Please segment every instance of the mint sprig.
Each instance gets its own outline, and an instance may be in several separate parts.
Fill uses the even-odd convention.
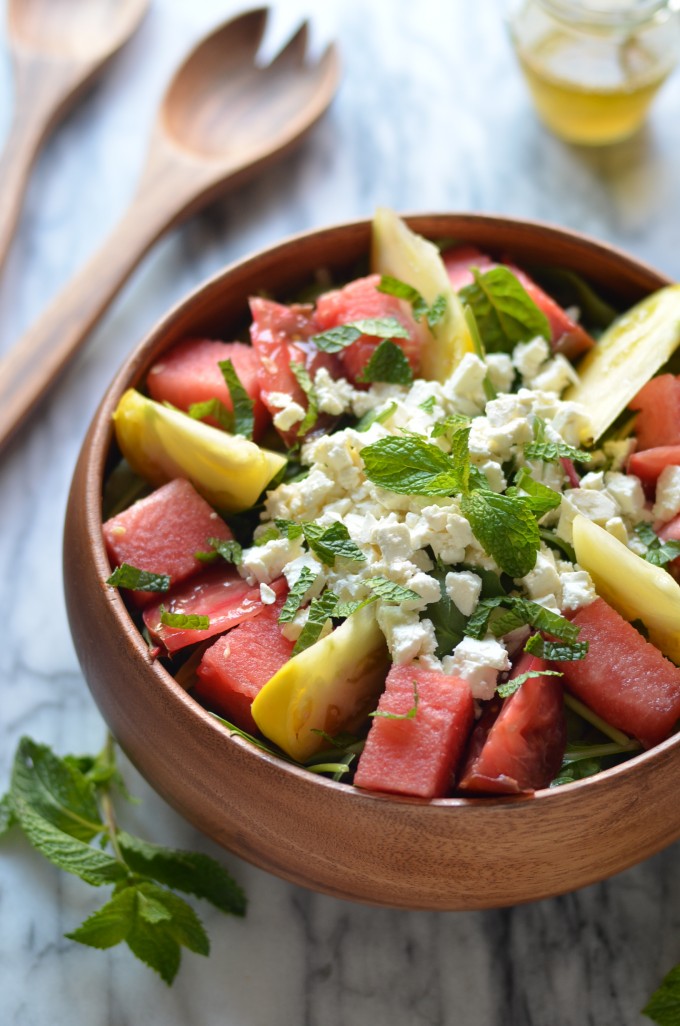
[[[211,537],[207,539],[208,545],[211,547],[205,551],[197,551],[194,555],[200,562],[209,563],[215,561],[219,556],[228,563],[235,565],[240,565],[242,561],[242,547],[236,540],[228,540]]]
[[[228,432],[234,432],[234,416],[231,410],[228,409],[222,401],[216,398],[215,398],[191,404],[187,412],[192,419],[203,420],[210,417],[217,421],[221,428]]]
[[[410,365],[401,347],[389,339],[384,339],[376,348],[362,370],[357,376],[357,381],[365,383],[384,383],[404,385],[410,385],[413,380],[413,373]]]
[[[563,676],[562,671],[540,670],[532,670],[516,676],[504,683],[497,686],[496,691],[499,697],[506,698],[516,693],[527,680],[547,676]]]
[[[181,613],[169,611],[165,607],[161,605],[160,610],[160,623],[165,626],[177,629],[198,630],[207,630],[210,626],[210,618],[206,615]]]
[[[326,566],[335,567],[336,558],[358,562],[364,562],[366,557],[359,547],[351,540],[348,530],[345,525],[338,521],[326,528],[314,522],[306,522],[301,525],[305,539],[310,549]]]
[[[281,609],[278,619],[279,624],[287,623],[293,621],[308,592],[318,577],[309,567],[303,566],[299,576],[295,583],[291,588],[287,597]]]
[[[318,397],[309,373],[305,366],[300,362],[293,360],[290,364],[290,368],[297,382],[307,399],[307,409],[304,417],[297,428],[297,437],[301,439],[313,428],[317,421],[319,410]]]
[[[634,529],[635,534],[647,547],[644,557],[645,560],[657,566],[664,567],[680,555],[680,541],[674,539],[662,540],[648,523],[643,521],[637,524]]]
[[[588,653],[589,643],[585,641],[552,641],[545,639],[539,634],[534,634],[526,642],[524,651],[550,661],[575,661],[585,659]]]
[[[182,947],[206,956],[210,949],[208,937],[195,911],[175,890],[201,897],[227,913],[243,916],[246,908],[245,895],[224,868],[207,855],[165,848],[132,836],[118,826],[112,795],[118,779],[113,739],[109,736],[102,752],[97,757],[57,757],[49,747],[22,737],[15,754],[10,789],[0,802],[0,833],[18,825],[33,847],[57,867],[95,886],[114,885],[113,897],[66,936],[84,945],[105,949],[125,941],[131,951],[170,984],[179,970]]]
[[[659,1026],[677,1026],[680,1022],[680,964],[669,971],[658,988],[652,995],[641,1012]]]
[[[411,305],[414,319],[419,322],[424,316],[430,328],[434,328],[445,315],[448,308],[447,298],[442,294],[437,295],[431,305],[428,305],[421,293],[414,287],[392,276],[382,275],[377,290],[405,301]]]
[[[338,353],[352,344],[363,335],[385,339],[400,338],[409,338],[409,331],[394,317],[365,318],[334,327],[312,337],[310,341],[320,350],[329,353]]]
[[[320,597],[313,600],[310,605],[307,620],[296,642],[292,652],[293,657],[305,650],[317,641],[325,625],[333,613],[338,603],[338,596],[327,589]]]
[[[549,340],[551,336],[550,326],[546,316],[537,306],[517,278],[507,267],[497,266],[481,274],[477,268],[472,269],[474,281],[460,290],[461,299],[472,310],[487,352],[511,352],[517,344],[541,336]]]

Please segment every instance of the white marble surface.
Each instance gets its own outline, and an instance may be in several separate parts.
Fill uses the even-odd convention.
[[[680,278],[680,74],[665,87],[646,130],[631,142],[598,153],[565,146],[542,130],[535,120],[504,34],[501,0],[472,4],[464,0],[275,0],[269,45],[284,39],[302,13],[313,16],[315,46],[334,36],[342,48],[345,78],[329,116],[295,155],[161,241],[92,335],[88,346],[22,435],[0,457],[0,783],[4,787],[16,741],[25,732],[63,752],[97,750],[105,729],[85,686],[69,636],[61,588],[60,545],[65,500],[79,445],[100,394],[123,357],[168,306],[224,263],[294,231],[371,213],[378,203],[405,211],[472,210],[542,218],[592,233]],[[505,911],[433,914],[372,910],[314,894],[277,880],[218,850],[181,820],[125,765],[130,787],[144,799],[131,822],[150,839],[220,855],[249,893],[250,909],[244,922],[205,912],[214,951],[208,960],[187,954],[172,991],[121,947],[101,954],[63,940],[102,897],[43,863],[18,835],[8,836],[0,851],[0,1021],[8,1026],[119,1026],[126,1023],[207,1026],[346,1026],[632,1026],[646,1021],[638,1011],[664,972],[680,959],[680,849],[676,846],[617,878],[565,897]],[[53,136],[31,178],[19,230],[0,283],[0,348],[7,348],[105,236],[132,194],[154,109],[173,66],[197,35],[243,5],[229,0],[154,0],[152,12],[136,38]],[[8,126],[12,100],[9,60],[0,61],[0,140]]]

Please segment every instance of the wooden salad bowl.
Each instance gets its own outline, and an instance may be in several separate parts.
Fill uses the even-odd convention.
[[[92,422],[75,471],[66,518],[64,546],[64,581],[71,628],[85,678],[103,715],[122,748],[152,786],[194,826],[237,855],[289,881],[334,896],[382,906],[416,909],[460,910],[499,907],[557,895],[606,878],[652,855],[680,837],[680,734],[600,775],[530,796],[469,799],[420,800],[369,793],[318,776],[264,753],[217,722],[152,658],[118,591],[104,583],[111,572],[102,537],[102,486],[117,456],[111,416],[124,390],[139,385],[162,351],[190,334],[232,339],[247,323],[247,296],[265,291],[278,299],[294,295],[321,267],[352,276],[369,251],[371,223],[363,220],[294,237],[223,270],[170,311],[135,350],[112,382]],[[561,267],[578,272],[623,309],[668,282],[662,275],[621,252],[583,236],[543,224],[476,215],[443,214],[408,218],[410,226],[425,236],[470,242],[495,254],[511,254],[519,264]]]

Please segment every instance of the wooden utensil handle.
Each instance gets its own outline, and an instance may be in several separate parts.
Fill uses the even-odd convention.
[[[150,247],[169,225],[167,205],[141,202],[134,202],[101,247],[52,302],[7,355],[0,359],[0,451],[23,421],[82,345],[91,329]]]

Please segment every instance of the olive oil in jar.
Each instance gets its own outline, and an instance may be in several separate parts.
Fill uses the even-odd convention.
[[[680,19],[672,3],[643,1],[622,3],[611,0],[529,0],[511,22],[511,30],[518,58],[527,80],[539,116],[550,129],[568,141],[588,145],[598,145],[623,140],[639,128],[656,93],[675,65],[680,49]]]

